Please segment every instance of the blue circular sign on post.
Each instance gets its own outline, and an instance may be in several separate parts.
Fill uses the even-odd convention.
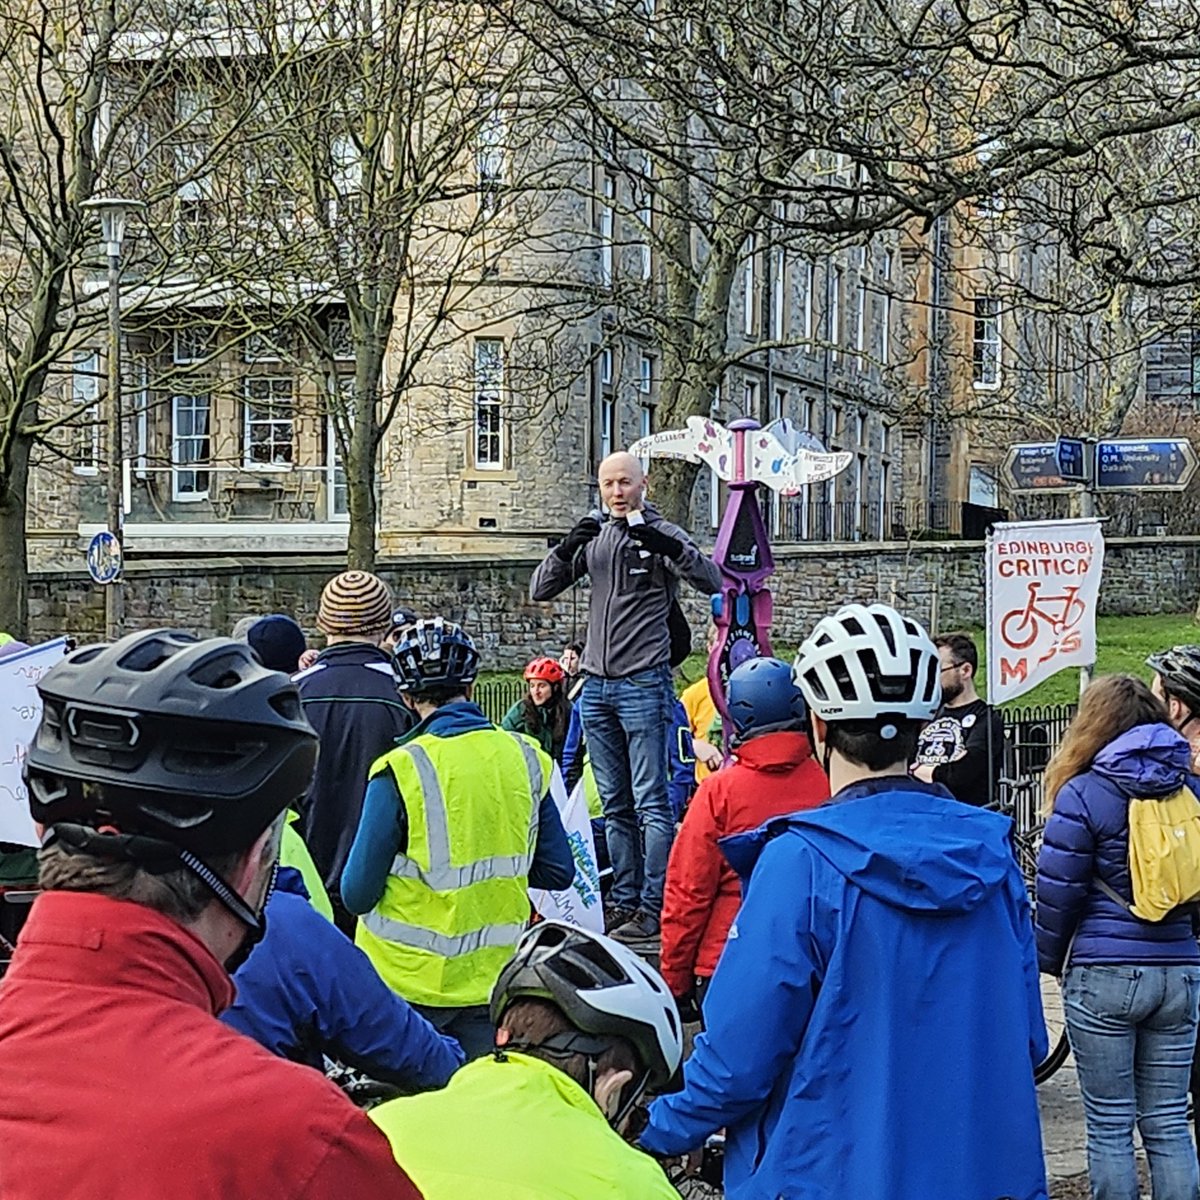
[[[87,569],[92,580],[101,585],[112,584],[118,581],[121,575],[123,566],[123,556],[120,543],[115,535],[107,530],[102,530],[93,537],[89,545],[86,556]]]

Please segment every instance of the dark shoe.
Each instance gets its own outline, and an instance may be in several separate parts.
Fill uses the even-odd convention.
[[[604,906],[604,923],[605,931],[611,934],[615,930],[628,922],[635,912],[634,908],[621,905],[606,904]]]
[[[658,943],[660,933],[660,921],[654,914],[639,909],[623,924],[614,930],[611,936],[616,940],[631,946],[640,945],[650,942]]]

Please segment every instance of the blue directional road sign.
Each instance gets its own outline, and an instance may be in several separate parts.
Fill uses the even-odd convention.
[[[1010,491],[1075,491],[1074,485],[1064,480],[1060,473],[1057,458],[1057,442],[1049,442],[1018,444],[1011,445],[1003,467],[1008,479]]]
[[[1119,490],[1185,490],[1199,463],[1188,438],[1154,438],[1148,439],[1118,438],[1100,440],[1097,450],[1096,486],[1100,489]]]
[[[1064,481],[1081,483],[1090,482],[1093,466],[1089,461],[1091,448],[1094,444],[1079,438],[1060,436],[1057,441],[1056,450],[1056,460],[1060,475]]]
[[[120,577],[123,565],[123,557],[120,543],[115,535],[107,530],[102,530],[92,538],[88,548],[86,559],[89,575],[95,583],[105,585],[115,583]]]

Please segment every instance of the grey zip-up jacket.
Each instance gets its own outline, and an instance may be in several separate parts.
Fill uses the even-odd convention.
[[[630,536],[625,518],[608,518],[602,521],[600,533],[576,557],[574,563],[565,563],[552,550],[532,574],[530,595],[535,602],[552,599],[585,575],[590,576],[589,617],[581,668],[587,673],[609,678],[625,677],[670,663],[668,616],[671,602],[676,597],[680,577],[705,594],[717,593],[722,585],[720,571],[710,558],[702,554],[685,531],[664,519],[651,504],[644,505],[644,521],[684,543],[684,551],[678,562],[640,550]]]

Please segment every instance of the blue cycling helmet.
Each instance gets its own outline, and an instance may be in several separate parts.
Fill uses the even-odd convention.
[[[464,688],[475,681],[481,656],[473,641],[458,624],[437,618],[421,619],[401,629],[393,651],[393,665],[399,692],[419,692],[428,688]]]
[[[794,682],[790,665],[776,658],[754,658],[740,664],[730,675],[728,689],[728,708],[737,740],[743,741],[762,733],[777,730],[803,727],[807,714],[807,707],[799,687]]]

